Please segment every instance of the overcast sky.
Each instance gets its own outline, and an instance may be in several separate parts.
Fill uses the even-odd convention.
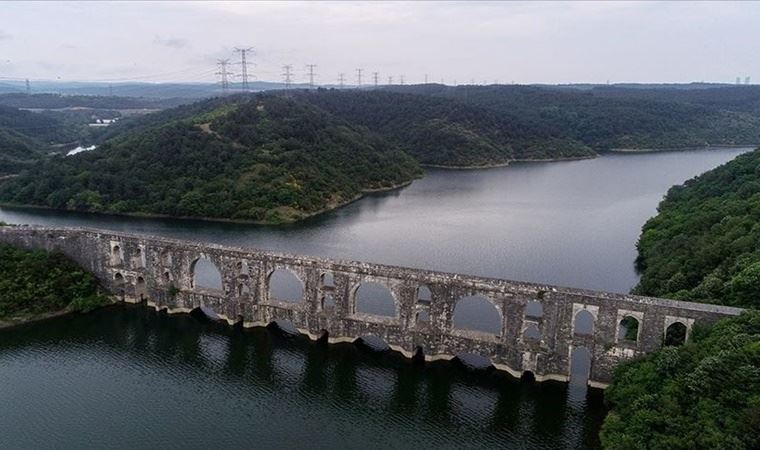
[[[476,3],[472,2],[306,3],[289,2],[269,3],[134,3],[33,3],[5,2],[0,9],[0,78],[123,81],[214,81],[216,58],[237,58],[231,51],[236,46],[255,47],[254,66],[249,70],[259,80],[279,80],[284,64],[293,64],[296,81],[305,81],[305,64],[317,64],[318,83],[334,83],[341,72],[354,82],[357,67],[364,68],[364,80],[371,81],[372,72],[378,71],[382,82],[404,75],[406,83],[422,82],[427,72],[431,81],[545,83],[586,82],[733,82],[736,77],[753,76],[753,82],[760,82],[760,2],[706,2]]]

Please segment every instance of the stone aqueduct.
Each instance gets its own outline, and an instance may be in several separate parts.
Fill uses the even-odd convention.
[[[24,247],[60,251],[90,271],[117,297],[128,302],[147,301],[149,305],[172,312],[187,312],[199,307],[211,308],[230,323],[242,322],[244,326],[265,326],[277,320],[291,322],[298,330],[314,339],[325,338],[330,342],[344,342],[370,335],[382,338],[391,348],[409,356],[424,356],[425,360],[449,359],[461,354],[477,354],[489,358],[494,366],[518,376],[530,371],[537,380],[569,380],[573,351],[585,347],[590,355],[589,385],[603,388],[611,379],[613,369],[622,360],[652,351],[662,346],[665,332],[671,326],[685,327],[687,336],[696,322],[706,323],[740,313],[741,309],[720,306],[567,288],[367,263],[338,261],[138,235],[106,232],[92,229],[15,226],[0,228],[0,241]],[[457,328],[452,324],[457,301],[470,296],[482,296],[495,307],[501,318],[500,330],[497,334]],[[356,312],[356,292],[360,285],[371,282],[385,286],[392,293],[396,315],[382,316]],[[303,298],[297,303],[270,298],[269,281],[272,273],[281,269],[292,271],[303,283]],[[215,264],[222,276],[222,290],[212,290],[194,286],[193,269],[201,257]],[[636,336],[623,336],[621,321],[625,318],[632,318],[639,323]],[[582,313],[594,321],[590,333],[580,333],[575,322]],[[430,292],[429,298],[420,298],[420,288]],[[334,305],[324,305],[325,297],[334,298]],[[539,314],[527,307],[541,304]],[[325,283],[325,276],[332,278],[332,283]]]

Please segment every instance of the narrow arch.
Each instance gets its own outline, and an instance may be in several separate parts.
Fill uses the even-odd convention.
[[[200,288],[216,290],[221,290],[223,289],[221,273],[215,264],[205,257],[197,258],[191,265],[192,288]]]
[[[114,280],[118,283],[122,283],[124,282],[124,278],[122,274],[117,272],[114,276]]]
[[[145,280],[142,276],[138,276],[136,280],[136,296],[141,302],[146,300],[147,294],[147,288]]]
[[[535,318],[543,318],[543,304],[536,300],[532,300],[527,302],[525,309],[525,316]]]
[[[626,341],[634,342],[638,342],[639,324],[639,320],[634,317],[630,316],[626,316],[621,319],[618,325],[618,339]]]
[[[250,268],[248,262],[244,260],[240,261],[236,264],[238,270],[238,274],[241,275],[249,276],[250,274]]]
[[[524,328],[523,337],[524,341],[541,341],[541,334],[539,329],[537,325],[533,323]]]
[[[117,265],[121,263],[121,247],[117,244],[112,246],[111,253],[110,257],[112,266],[113,265]]]
[[[683,345],[686,341],[687,329],[686,325],[681,322],[674,322],[667,327],[664,338],[664,346],[678,346]]]
[[[389,350],[390,346],[381,337],[374,335],[364,335],[354,341],[357,344],[361,346],[369,349],[376,352],[384,352]]]
[[[161,265],[166,266],[170,266],[172,263],[172,257],[171,252],[167,249],[166,249],[161,252],[160,257],[160,261]]]
[[[413,354],[412,359],[413,363],[420,364],[424,363],[425,361],[425,355],[424,350],[422,346],[417,346]]]
[[[586,309],[578,311],[574,319],[574,327],[573,327],[575,335],[592,335],[594,330],[594,316]]]
[[[360,284],[355,293],[355,312],[380,316],[397,317],[396,310],[395,300],[390,290],[385,286],[381,284],[373,282],[368,282]]]
[[[335,308],[335,300],[333,295],[329,294],[325,295],[321,298],[321,300],[320,304],[322,310],[330,310]]]
[[[416,324],[426,324],[430,322],[430,317],[429,310],[427,309],[420,309],[416,314],[415,320],[416,319]]]
[[[454,309],[452,323],[453,327],[459,329],[470,330],[500,335],[502,327],[502,318],[498,309],[486,298],[480,295],[463,297],[458,300]]]
[[[431,302],[432,298],[432,294],[430,290],[427,286],[423,285],[422,285],[418,287],[417,292],[417,301],[423,303],[427,303]]]
[[[277,269],[269,275],[268,282],[268,293],[270,301],[275,301],[293,303],[298,303],[303,300],[304,292],[303,282],[292,272],[286,269]]]
[[[570,374],[570,383],[576,385],[587,385],[590,377],[591,365],[591,353],[588,348],[582,346],[572,348]]]
[[[322,273],[321,278],[320,276],[321,280],[322,287],[333,287],[335,286],[334,281],[334,277],[332,273],[324,272],[326,273]]]
[[[169,271],[164,271],[163,276],[164,283],[165,282],[167,283],[171,282],[171,275]]]
[[[239,282],[237,292],[240,297],[248,296],[252,293],[247,283],[240,283]]]
[[[525,370],[520,377],[521,381],[526,382],[535,382],[536,380],[535,374],[533,372],[529,370]]]

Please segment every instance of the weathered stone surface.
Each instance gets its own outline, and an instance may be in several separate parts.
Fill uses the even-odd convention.
[[[695,323],[708,323],[742,312],[738,308],[568,288],[358,262],[347,262],[137,235],[78,228],[17,227],[0,227],[0,241],[23,247],[60,251],[90,271],[119,299],[131,302],[145,301],[159,309],[167,309],[171,312],[187,312],[202,306],[211,308],[230,323],[243,322],[244,326],[264,326],[276,320],[286,320],[314,340],[327,335],[329,342],[353,341],[368,334],[380,337],[392,348],[410,357],[421,351],[427,360],[450,358],[458,354],[471,353],[488,357],[496,367],[519,377],[524,371],[531,371],[538,380],[568,380],[573,349],[584,346],[592,354],[589,384],[602,387],[610,381],[614,367],[622,360],[652,351],[662,346],[665,331],[672,323],[682,323],[689,332]],[[502,317],[501,333],[495,334],[457,329],[452,326],[453,314],[458,299],[474,295],[482,296],[493,304]],[[378,283],[388,288],[393,296],[396,308],[395,318],[356,313],[356,293],[361,283]],[[269,298],[269,278],[276,269],[287,269],[303,282],[303,300],[297,303],[284,302]],[[222,274],[222,290],[201,289],[193,285],[193,267],[201,257],[212,261]],[[620,338],[620,322],[626,315],[639,320],[638,338],[634,342]],[[587,336],[576,333],[575,320],[584,310],[593,316],[593,332]],[[530,301],[541,303],[540,314],[525,312]],[[429,288],[430,299],[418,299],[418,288]],[[525,329],[538,328],[539,337],[525,336]],[[325,295],[334,298],[334,306],[322,307]],[[429,319],[421,322],[417,317],[424,312]],[[325,275],[332,282],[324,286]]]

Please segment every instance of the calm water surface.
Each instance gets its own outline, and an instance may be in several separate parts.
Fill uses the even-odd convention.
[[[261,328],[244,332],[182,316],[167,317],[140,307],[119,306],[84,316],[67,317],[0,332],[0,448],[142,447],[326,447],[561,448],[593,448],[604,411],[599,392],[556,383],[526,384],[499,374],[470,374],[446,362],[419,367],[393,354],[371,355],[349,344],[322,348],[303,339],[285,340]],[[433,171],[404,190],[372,196],[302,224],[277,228],[183,221],[102,217],[69,213],[0,209],[0,220],[12,223],[88,226],[338,258],[370,261],[587,288],[626,292],[638,281],[633,266],[635,243],[642,226],[669,187],[727,161],[748,149],[724,149],[681,153],[611,155],[592,160],[545,164],[536,163],[479,171]]]

